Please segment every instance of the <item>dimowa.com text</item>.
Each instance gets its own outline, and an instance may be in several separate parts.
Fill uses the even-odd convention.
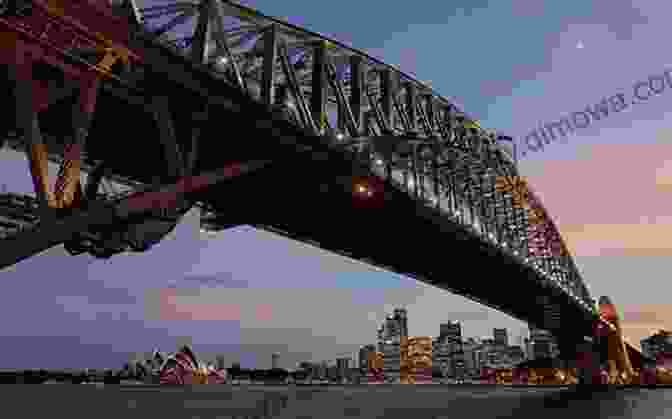
[[[585,106],[584,110],[574,112],[555,121],[543,123],[523,138],[519,147],[521,156],[525,156],[529,151],[538,152],[543,150],[545,146],[558,140],[563,140],[576,131],[587,128],[594,122],[605,119],[611,115],[622,111],[632,105],[645,102],[652,98],[663,94],[668,88],[672,88],[672,70],[667,70],[660,74],[649,76],[647,80],[639,81],[633,85],[631,98],[622,93],[618,93],[602,99],[598,104]]]

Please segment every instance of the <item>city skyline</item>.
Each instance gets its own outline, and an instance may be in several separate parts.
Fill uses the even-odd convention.
[[[95,260],[87,255],[70,257],[61,246],[2,271],[5,292],[0,297],[0,315],[22,321],[6,322],[0,331],[3,347],[7,348],[6,367],[52,367],[121,365],[132,352],[157,348],[172,351],[179,340],[188,337],[198,354],[224,353],[226,358],[244,366],[267,365],[272,352],[280,353],[281,366],[289,366],[314,354],[330,359],[371,341],[380,322],[392,308],[404,304],[409,310],[409,328],[416,336],[429,336],[445,320],[458,320],[476,336],[487,336],[495,326],[510,329],[509,342],[518,340],[523,322],[443,290],[244,225],[216,235],[202,235],[195,212],[190,212],[166,240],[147,253],[114,256],[110,261]],[[455,99],[464,110],[480,119],[481,124],[521,140],[537,121],[547,121],[623,87],[670,65],[667,56],[649,53],[671,30],[665,19],[672,7],[662,2],[635,7],[631,2],[538,2],[529,0],[438,3],[428,7],[392,6],[386,3],[346,0],[336,3],[256,1],[241,3],[353,45],[426,81],[439,93]],[[664,210],[672,181],[671,146],[672,131],[665,119],[672,109],[672,94],[667,93],[624,111],[520,161],[521,172],[535,188],[556,223],[594,297],[609,295],[621,313],[623,331],[635,347],[655,329],[670,327],[669,287],[666,280],[670,250],[667,238],[672,219]],[[11,192],[33,192],[24,155],[2,149],[0,153],[0,180]],[[371,25],[368,18],[383,7],[387,17]]]

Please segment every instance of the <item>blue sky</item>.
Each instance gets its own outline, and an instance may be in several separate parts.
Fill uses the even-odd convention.
[[[0,315],[9,320],[0,327],[0,337],[10,353],[0,367],[119,366],[131,351],[149,351],[156,346],[172,351],[178,342],[191,341],[199,354],[224,353],[229,361],[268,367],[271,352],[281,352],[281,365],[291,368],[300,359],[328,359],[355,352],[359,345],[373,342],[379,321],[398,304],[408,307],[411,335],[437,335],[441,320],[462,320],[467,336],[488,336],[494,327],[508,327],[516,337],[524,326],[521,322],[456,295],[309,246],[245,227],[210,236],[199,234],[197,217],[190,213],[170,238],[146,254],[128,254],[101,261],[86,256],[70,257],[59,247],[2,272],[5,292],[0,296]],[[612,0],[550,2],[538,0],[429,2],[397,3],[379,0],[327,2],[261,0],[242,3],[350,44],[429,82],[436,91],[455,100],[485,125],[521,138],[544,121],[551,121],[622,91],[630,95],[633,83],[672,67],[664,46],[671,35],[667,18],[672,10],[663,1],[634,6],[632,1]],[[661,95],[597,122],[562,143],[553,144],[521,162],[521,172],[529,176],[562,231],[594,296],[609,294],[624,316],[623,328],[634,343],[668,318],[669,225],[665,202],[672,174],[669,122],[665,118],[672,109],[672,87]],[[0,179],[11,190],[27,192],[32,188],[24,156],[4,150],[0,155]],[[192,314],[174,311],[177,306],[194,308]],[[636,205],[626,198],[634,193]]]

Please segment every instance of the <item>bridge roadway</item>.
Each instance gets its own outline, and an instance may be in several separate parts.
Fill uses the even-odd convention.
[[[534,269],[498,246],[494,246],[440,209],[433,208],[372,171],[372,167],[361,162],[355,152],[336,144],[332,135],[317,135],[314,131],[293,122],[276,106],[254,99],[229,80],[216,76],[204,66],[191,63],[174,49],[156,41],[144,31],[131,38],[129,46],[141,55],[144,63],[141,71],[134,72],[132,84],[110,79],[102,81],[86,146],[86,160],[90,166],[101,160],[115,174],[144,184],[171,181],[171,155],[166,150],[166,138],[172,131],[179,148],[186,151],[197,150],[193,174],[208,173],[235,162],[269,161],[263,168],[186,195],[189,201],[205,202],[231,224],[248,224],[267,229],[403,274],[472,299],[553,332],[568,352],[586,336],[591,336],[594,314],[580,306],[570,296],[554,287]],[[39,114],[40,127],[49,150],[63,150],[63,140],[71,135],[72,127],[62,122],[73,120],[73,98],[66,95]],[[0,266],[6,266],[26,257],[21,248],[36,250],[37,234],[0,243]],[[76,89],[70,80],[50,65],[36,64],[33,79],[67,89]],[[372,196],[363,198],[352,192],[362,180],[374,191]],[[2,78],[2,88],[10,98],[16,88],[8,76]],[[62,242],[61,238],[45,241],[43,248]],[[199,127],[200,136],[192,136],[195,124]],[[70,234],[67,229],[59,227],[61,236]],[[100,207],[101,218],[109,210]],[[172,120],[173,127],[164,125],[166,120]]]

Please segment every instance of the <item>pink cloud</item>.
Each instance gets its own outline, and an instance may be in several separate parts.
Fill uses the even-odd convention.
[[[667,255],[672,254],[669,238],[672,231],[672,218],[669,210],[672,206],[672,143],[650,144],[602,144],[591,146],[591,159],[575,160],[558,160],[545,162],[542,174],[530,177],[530,181],[559,228],[569,247],[577,255],[588,256],[611,255]]]
[[[177,290],[173,288],[158,289],[159,299],[159,320],[193,320],[197,321],[210,320],[235,320],[240,321],[242,317],[242,306],[239,304],[185,302],[185,298],[193,301],[193,297],[186,297],[178,295]],[[254,315],[256,320],[261,321],[271,320],[273,315],[273,306],[269,304],[256,304],[254,307]]]
[[[257,304],[255,309],[256,317],[257,320],[271,320],[273,314],[272,305],[268,304]]]
[[[241,308],[239,304],[231,304],[185,303],[180,301],[175,289],[169,288],[159,289],[159,320],[240,320],[241,314]]]
[[[672,255],[672,246],[670,246],[669,238],[672,233],[672,223],[666,221],[665,223],[651,224],[601,224],[563,225],[559,227],[570,251],[574,256],[667,256]]]

